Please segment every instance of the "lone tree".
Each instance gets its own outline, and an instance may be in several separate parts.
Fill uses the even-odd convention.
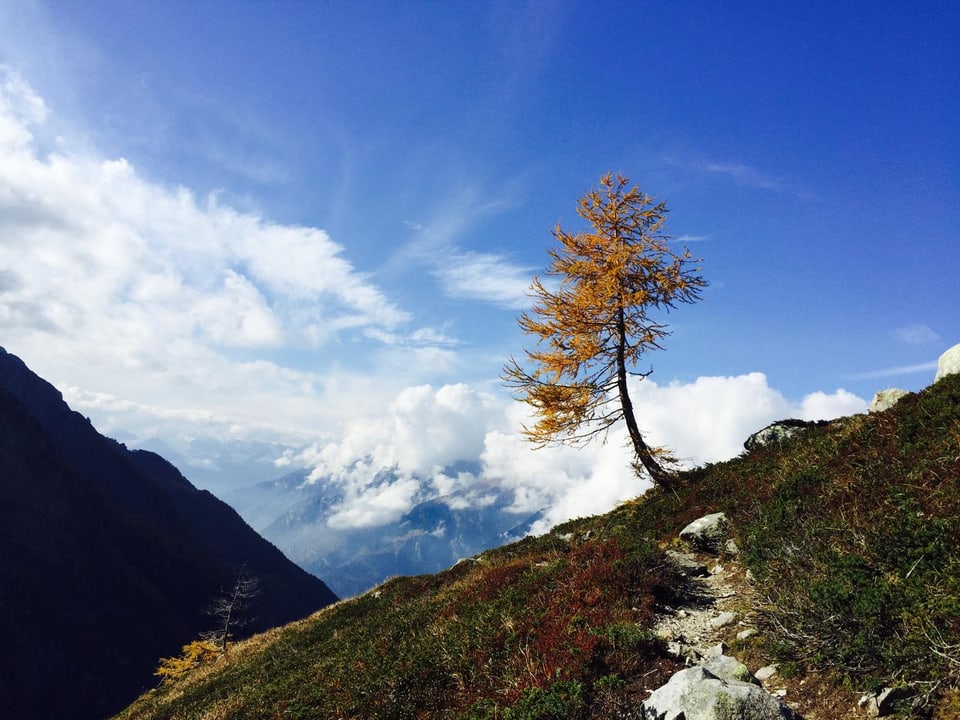
[[[252,622],[257,618],[250,616],[249,611],[257,597],[263,593],[259,579],[253,575],[244,567],[238,573],[231,585],[223,589],[210,603],[206,610],[207,614],[215,618],[217,626],[212,630],[204,633],[200,636],[208,642],[212,642],[221,653],[226,653],[229,640],[233,637],[234,631]]]
[[[592,228],[572,235],[557,225],[553,232],[560,245],[548,251],[553,260],[546,274],[560,280],[548,286],[535,277],[530,291],[535,301],[530,311],[521,314],[517,320],[524,332],[537,337],[536,349],[525,351],[531,370],[511,358],[504,368],[503,380],[516,391],[514,396],[532,406],[538,418],[533,427],[524,427],[524,436],[540,447],[553,444],[581,445],[598,435],[605,439],[608,429],[622,419],[626,425],[635,455],[634,466],[638,473],[644,468],[656,485],[668,488],[674,475],[661,464],[666,451],[647,445],[638,427],[628,388],[628,376],[648,377],[652,371],[632,372],[643,352],[661,348],[660,341],[670,333],[665,325],[649,316],[650,311],[667,311],[679,303],[695,303],[706,284],[686,247],[678,255],[669,245],[670,238],[662,232],[668,208],[635,187],[629,188],[626,176],[607,174],[600,179],[600,187],[590,191],[578,201],[577,212]]]

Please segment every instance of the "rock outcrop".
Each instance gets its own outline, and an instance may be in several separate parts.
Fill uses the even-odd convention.
[[[910,394],[910,392],[902,389],[894,388],[889,388],[878,391],[874,396],[869,407],[869,413],[875,413],[882,412],[893,407],[904,397]]]
[[[827,421],[808,421],[797,419],[784,419],[771,424],[748,437],[744,444],[745,450],[752,451],[773,443],[781,443],[788,440],[808,428],[827,424]]]
[[[935,378],[935,382],[951,374],[960,373],[960,343],[950,348],[941,355],[938,360],[938,366]]]

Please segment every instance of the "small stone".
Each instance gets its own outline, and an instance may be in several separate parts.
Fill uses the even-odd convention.
[[[707,649],[704,656],[707,658],[713,658],[723,656],[727,649],[726,645],[723,643],[719,643]]]
[[[885,688],[879,694],[869,696],[866,705],[866,711],[868,716],[873,717],[880,717],[888,715],[892,712],[894,703],[911,695],[911,689],[904,687],[898,688]]]
[[[716,575],[720,574],[724,572],[724,567],[718,563],[711,568],[710,569],[710,575]]]
[[[776,664],[772,664],[758,669],[754,676],[761,682],[765,681],[772,677],[778,673],[778,668]]]
[[[736,614],[728,611],[729,612],[724,612],[710,620],[710,626],[715,629],[722,628],[734,623],[737,618]]]
[[[665,554],[670,561],[676,566],[681,573],[691,577],[700,577],[708,575],[708,570],[706,565],[697,561],[693,555],[686,553],[682,553],[668,549]]]
[[[736,636],[738,640],[744,641],[757,634],[759,632],[754,628],[748,628],[744,630],[739,632]]]
[[[734,556],[739,555],[740,550],[736,542],[732,539],[728,539],[725,544],[724,548],[727,554]]]
[[[698,661],[698,656],[695,649],[685,644],[678,641],[667,642],[667,651],[675,657],[682,660],[691,665]]]

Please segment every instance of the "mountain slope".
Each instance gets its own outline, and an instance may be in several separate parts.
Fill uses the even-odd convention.
[[[261,580],[264,592],[256,609],[258,620],[251,630],[261,630],[302,617],[336,599],[323,582],[301,570],[247,526],[233,510],[206,492],[197,490],[172,466],[154,453],[132,451],[97,433],[88,420],[70,410],[54,388],[31,372],[17,357],[0,350],[0,545],[5,555],[0,567],[0,628],[5,641],[0,661],[4,692],[4,712],[18,718],[98,718],[114,712],[156,681],[151,675],[159,657],[172,654],[211,624],[202,609],[244,566]]]
[[[118,717],[141,720],[217,717],[229,707],[230,717],[337,718],[639,718],[641,702],[682,664],[653,632],[658,615],[683,604],[687,585],[664,554],[691,520],[719,510],[727,513],[742,563],[754,578],[750,594],[759,600],[741,609],[761,632],[746,640],[733,639],[732,650],[752,669],[777,661],[788,697],[808,719],[860,717],[856,702],[862,692],[886,685],[907,686],[900,715],[960,719],[960,404],[960,375],[951,375],[883,413],[855,416],[806,430],[792,438],[684,474],[675,492],[654,491],[603,516],[569,522],[546,535],[490,551],[436,575],[393,579],[371,592],[239,645],[231,655],[143,698]]]

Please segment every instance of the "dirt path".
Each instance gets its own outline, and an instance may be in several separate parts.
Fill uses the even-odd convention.
[[[779,697],[806,720],[838,720],[863,719],[865,714],[856,708],[856,696],[815,675],[803,679],[782,677],[774,665],[764,665],[758,630],[755,625],[762,602],[742,566],[731,557],[722,560],[707,554],[692,554],[667,551],[687,577],[687,586],[681,603],[676,607],[664,608],[654,627],[654,632],[666,642],[673,653],[691,665],[702,663],[722,643],[724,654],[734,657],[744,664],[767,691]]]

